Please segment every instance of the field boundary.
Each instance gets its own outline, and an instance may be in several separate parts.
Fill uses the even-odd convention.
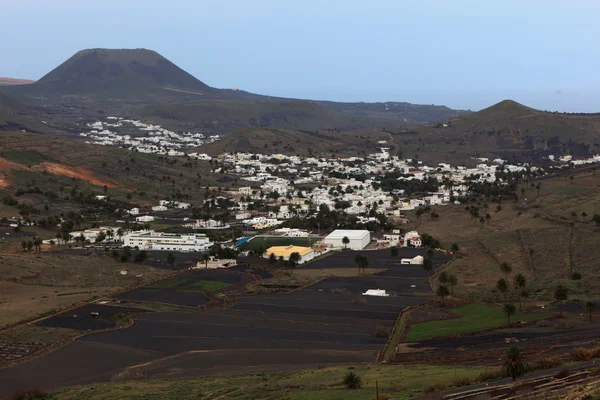
[[[410,313],[417,307],[408,307],[402,311],[399,315],[390,335],[389,339],[384,347],[384,349],[378,353],[378,356],[376,362],[379,363],[387,363],[394,360],[395,356],[397,352],[397,347],[400,342],[401,338],[406,330],[408,325],[407,324]]]

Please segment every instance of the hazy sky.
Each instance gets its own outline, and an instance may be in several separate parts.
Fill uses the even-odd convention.
[[[149,48],[157,51],[207,84],[217,87],[236,87],[253,92],[280,96],[343,101],[406,101],[416,103],[444,104],[456,108],[481,109],[507,97],[539,109],[593,112],[600,111],[600,0],[250,0],[0,0],[2,15],[0,26],[0,76],[38,79],[79,50],[86,48]]]

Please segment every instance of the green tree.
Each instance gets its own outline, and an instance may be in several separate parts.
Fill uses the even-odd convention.
[[[508,279],[508,275],[512,272],[512,266],[509,264],[505,262],[504,262],[500,265],[500,269],[503,274],[504,274],[506,279]]]
[[[504,374],[511,377],[514,383],[516,378],[524,375],[527,369],[527,357],[525,353],[520,348],[515,346],[510,346],[506,351],[504,357],[504,361],[501,369]]]
[[[399,252],[399,250],[397,246],[392,246],[391,249],[391,257],[397,257]]]
[[[497,281],[496,286],[497,290],[500,292],[504,294],[505,298],[508,291],[508,284],[506,280],[505,279],[501,279]]]
[[[458,281],[456,276],[454,275],[450,275],[449,278],[449,282],[451,286],[451,294],[453,294],[454,287],[457,285]]]
[[[148,255],[146,251],[142,250],[135,256],[135,261],[143,264],[148,257]]]
[[[554,296],[555,300],[560,302],[563,303],[568,299],[568,288],[563,285],[559,285],[555,288],[554,292]]]
[[[519,309],[521,312],[522,308],[522,296],[523,290],[527,284],[527,280],[525,276],[521,273],[519,273],[513,278],[514,284],[517,289],[519,289]]]
[[[423,264],[423,268],[428,274],[432,271],[433,267],[433,265],[431,259],[432,258],[426,257],[424,260]]]
[[[271,253],[269,257],[269,263],[270,265],[274,265],[277,261],[277,259],[274,253]]]
[[[25,240],[21,241],[21,245],[24,253],[27,249],[27,242],[28,241]]]
[[[510,328],[510,319],[512,315],[515,315],[516,311],[516,307],[512,304],[505,304],[503,308],[503,311],[504,313],[507,317],[507,324]]]
[[[343,382],[344,386],[348,389],[360,389],[362,386],[362,380],[359,375],[352,371],[349,371],[344,377]]]
[[[589,320],[591,323],[592,319],[592,313],[596,308],[596,303],[592,301],[588,301],[587,303],[586,301],[585,307],[589,315]]]
[[[346,236],[345,235],[342,239],[342,243],[344,244],[344,249],[347,249],[347,245],[350,243],[350,239]]]
[[[169,252],[166,259],[167,263],[173,268],[176,260],[176,258],[173,252]]]
[[[436,291],[436,295],[440,298],[443,303],[448,295],[450,295],[450,293],[447,287],[443,285],[440,285]]]
[[[459,250],[459,246],[455,243],[453,245],[452,243],[451,250],[451,251],[456,252],[460,251]]]

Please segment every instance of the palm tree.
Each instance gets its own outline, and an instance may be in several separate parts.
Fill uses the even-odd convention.
[[[289,258],[289,262],[292,269],[300,262],[302,257],[301,256],[299,252],[294,252],[290,254]]]
[[[445,271],[444,271],[439,275],[438,279],[440,283],[444,285],[448,283],[449,281],[449,277],[447,272]]]
[[[351,371],[346,374],[344,378],[343,383],[346,387],[348,389],[358,389],[362,387],[362,381],[359,375],[358,376],[355,372]]]
[[[512,304],[505,304],[503,308],[503,311],[504,313],[507,317],[507,323],[510,328],[510,317],[516,313],[516,307]]]
[[[441,298],[442,302],[444,302],[446,296],[450,295],[450,293],[447,287],[443,285],[439,286],[436,292],[436,295]]]
[[[361,269],[365,269],[364,268],[365,263],[368,263],[368,261],[364,255],[358,254],[355,258],[355,263],[357,264],[359,271],[359,277],[360,275]]]
[[[501,279],[497,281],[496,286],[497,290],[504,294],[504,295],[506,299],[506,294],[508,291],[508,285],[506,280],[505,279]]]
[[[451,294],[453,294],[454,287],[457,285],[458,281],[456,276],[454,275],[450,275],[449,278],[449,282],[451,286]]]
[[[344,244],[344,248],[345,250],[347,249],[347,245],[350,243],[350,239],[346,236],[345,235],[342,239],[342,243]]]
[[[589,314],[589,320],[591,323],[592,319],[592,313],[596,308],[596,303],[591,301],[587,301],[589,302],[586,302],[585,307]]]
[[[519,289],[519,310],[522,311],[522,294],[527,282],[526,277],[522,274],[520,273],[515,276],[513,280],[516,288]]]
[[[516,378],[524,375],[526,371],[527,367],[527,357],[525,353],[520,348],[515,346],[510,346],[506,351],[504,357],[504,361],[501,369],[504,374],[511,377],[514,383]]]
[[[205,268],[208,268],[208,263],[210,260],[210,255],[208,253],[204,253],[201,258],[201,261],[205,263]]]
[[[397,246],[392,246],[391,249],[391,257],[395,257],[398,256],[399,251]]]
[[[277,259],[274,253],[271,253],[269,257],[269,264],[273,265],[274,264],[277,262]]]
[[[567,300],[568,296],[568,288],[563,285],[559,285],[555,288],[554,295],[554,299],[562,303]]]
[[[512,272],[512,268],[511,265],[505,262],[504,262],[500,265],[500,269],[503,274],[504,274],[506,279],[508,279],[508,275]]]

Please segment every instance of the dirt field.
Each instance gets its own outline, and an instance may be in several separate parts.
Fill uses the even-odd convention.
[[[353,302],[353,294],[331,293],[318,287],[286,294],[238,296],[233,308],[191,313],[171,312],[142,313],[134,316],[135,324],[125,329],[90,334],[54,352],[25,364],[0,371],[0,388],[14,389],[24,385],[58,386],[107,380],[116,375],[127,375],[132,369],[151,377],[158,377],[167,374],[177,376],[222,373],[226,370],[242,372],[268,371],[272,368],[296,369],[306,365],[321,365],[354,362],[373,362],[387,341],[387,336],[374,335],[378,327],[392,328],[400,311],[408,306],[422,303],[425,299],[417,296],[369,297],[364,304]],[[162,289],[156,288],[161,296],[173,289],[173,284],[189,284],[193,277],[206,279],[210,273],[219,279],[234,279],[223,271],[200,271],[184,272],[180,281],[165,281],[171,284]],[[46,369],[60,359],[64,367],[61,372],[46,373]],[[54,319],[60,326],[76,327],[72,318],[66,317],[68,324],[63,324],[64,320]],[[360,277],[366,280],[380,279],[385,281],[392,278]],[[343,278],[358,286],[353,278]],[[26,369],[28,377],[22,376]],[[215,368],[218,359],[219,368]]]
[[[94,256],[68,256],[52,254],[5,254],[0,255],[0,272],[4,281],[0,281],[0,327],[55,310],[61,309],[92,298],[106,296],[128,287],[137,286],[166,275],[168,271],[137,264],[125,264],[117,263],[110,259]],[[127,270],[127,275],[120,274],[122,270]]]

